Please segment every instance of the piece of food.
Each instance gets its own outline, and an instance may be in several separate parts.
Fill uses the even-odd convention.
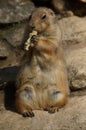
[[[25,50],[27,50],[28,52],[30,45],[31,47],[31,40],[32,36],[37,35],[37,31],[33,30],[35,31],[32,31],[29,35],[29,37],[25,43]]]

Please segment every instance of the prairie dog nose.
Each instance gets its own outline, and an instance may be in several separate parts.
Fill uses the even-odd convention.
[[[35,29],[35,26],[32,22],[30,25],[31,29]]]

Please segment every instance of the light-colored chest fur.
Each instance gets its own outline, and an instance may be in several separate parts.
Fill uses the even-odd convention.
[[[34,85],[34,87],[46,88],[48,86],[56,84],[57,78],[57,70],[56,72],[57,68],[56,70],[54,66],[54,68],[52,67],[48,69],[46,68],[47,69],[43,68],[42,68],[38,65],[30,65],[32,66],[27,66],[24,71],[24,78],[25,78],[28,83],[29,81],[29,83]]]
[[[54,69],[48,70],[43,70],[38,67],[35,69],[37,69],[37,73],[36,76],[33,81],[34,83],[34,85],[39,86],[43,88],[47,87],[48,85],[52,85],[56,84],[56,76],[57,78],[56,73]]]

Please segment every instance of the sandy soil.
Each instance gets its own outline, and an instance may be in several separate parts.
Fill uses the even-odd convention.
[[[6,101],[5,99],[6,95],[6,91],[4,95],[3,91],[0,91],[0,130],[86,130],[86,96],[84,95],[74,96],[70,97],[68,104],[63,108],[58,111],[57,113],[51,114],[50,114],[45,111],[34,111],[35,115],[35,117],[31,118],[25,118],[21,116],[21,115],[16,112],[15,113],[14,104],[14,97],[13,93],[9,96],[8,97]],[[11,89],[10,92],[8,90],[8,96],[12,91]]]

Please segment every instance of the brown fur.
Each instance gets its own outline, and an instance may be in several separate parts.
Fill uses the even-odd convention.
[[[57,23],[56,22],[56,17],[53,11],[49,9],[45,8],[38,8],[33,12],[29,21],[29,25],[30,27],[34,26],[34,29],[38,32],[38,36],[32,39],[32,41],[34,45],[35,46],[30,49],[32,50],[31,53],[30,58],[28,55],[28,60],[29,62],[22,67],[18,75],[17,79],[17,83],[16,102],[16,107],[19,113],[23,114],[25,116],[34,116],[34,112],[33,114],[32,110],[38,110],[44,109],[49,111],[50,112],[54,112],[66,104],[67,102],[69,91],[67,75],[65,63],[62,49],[61,44],[61,34],[60,29]]]

